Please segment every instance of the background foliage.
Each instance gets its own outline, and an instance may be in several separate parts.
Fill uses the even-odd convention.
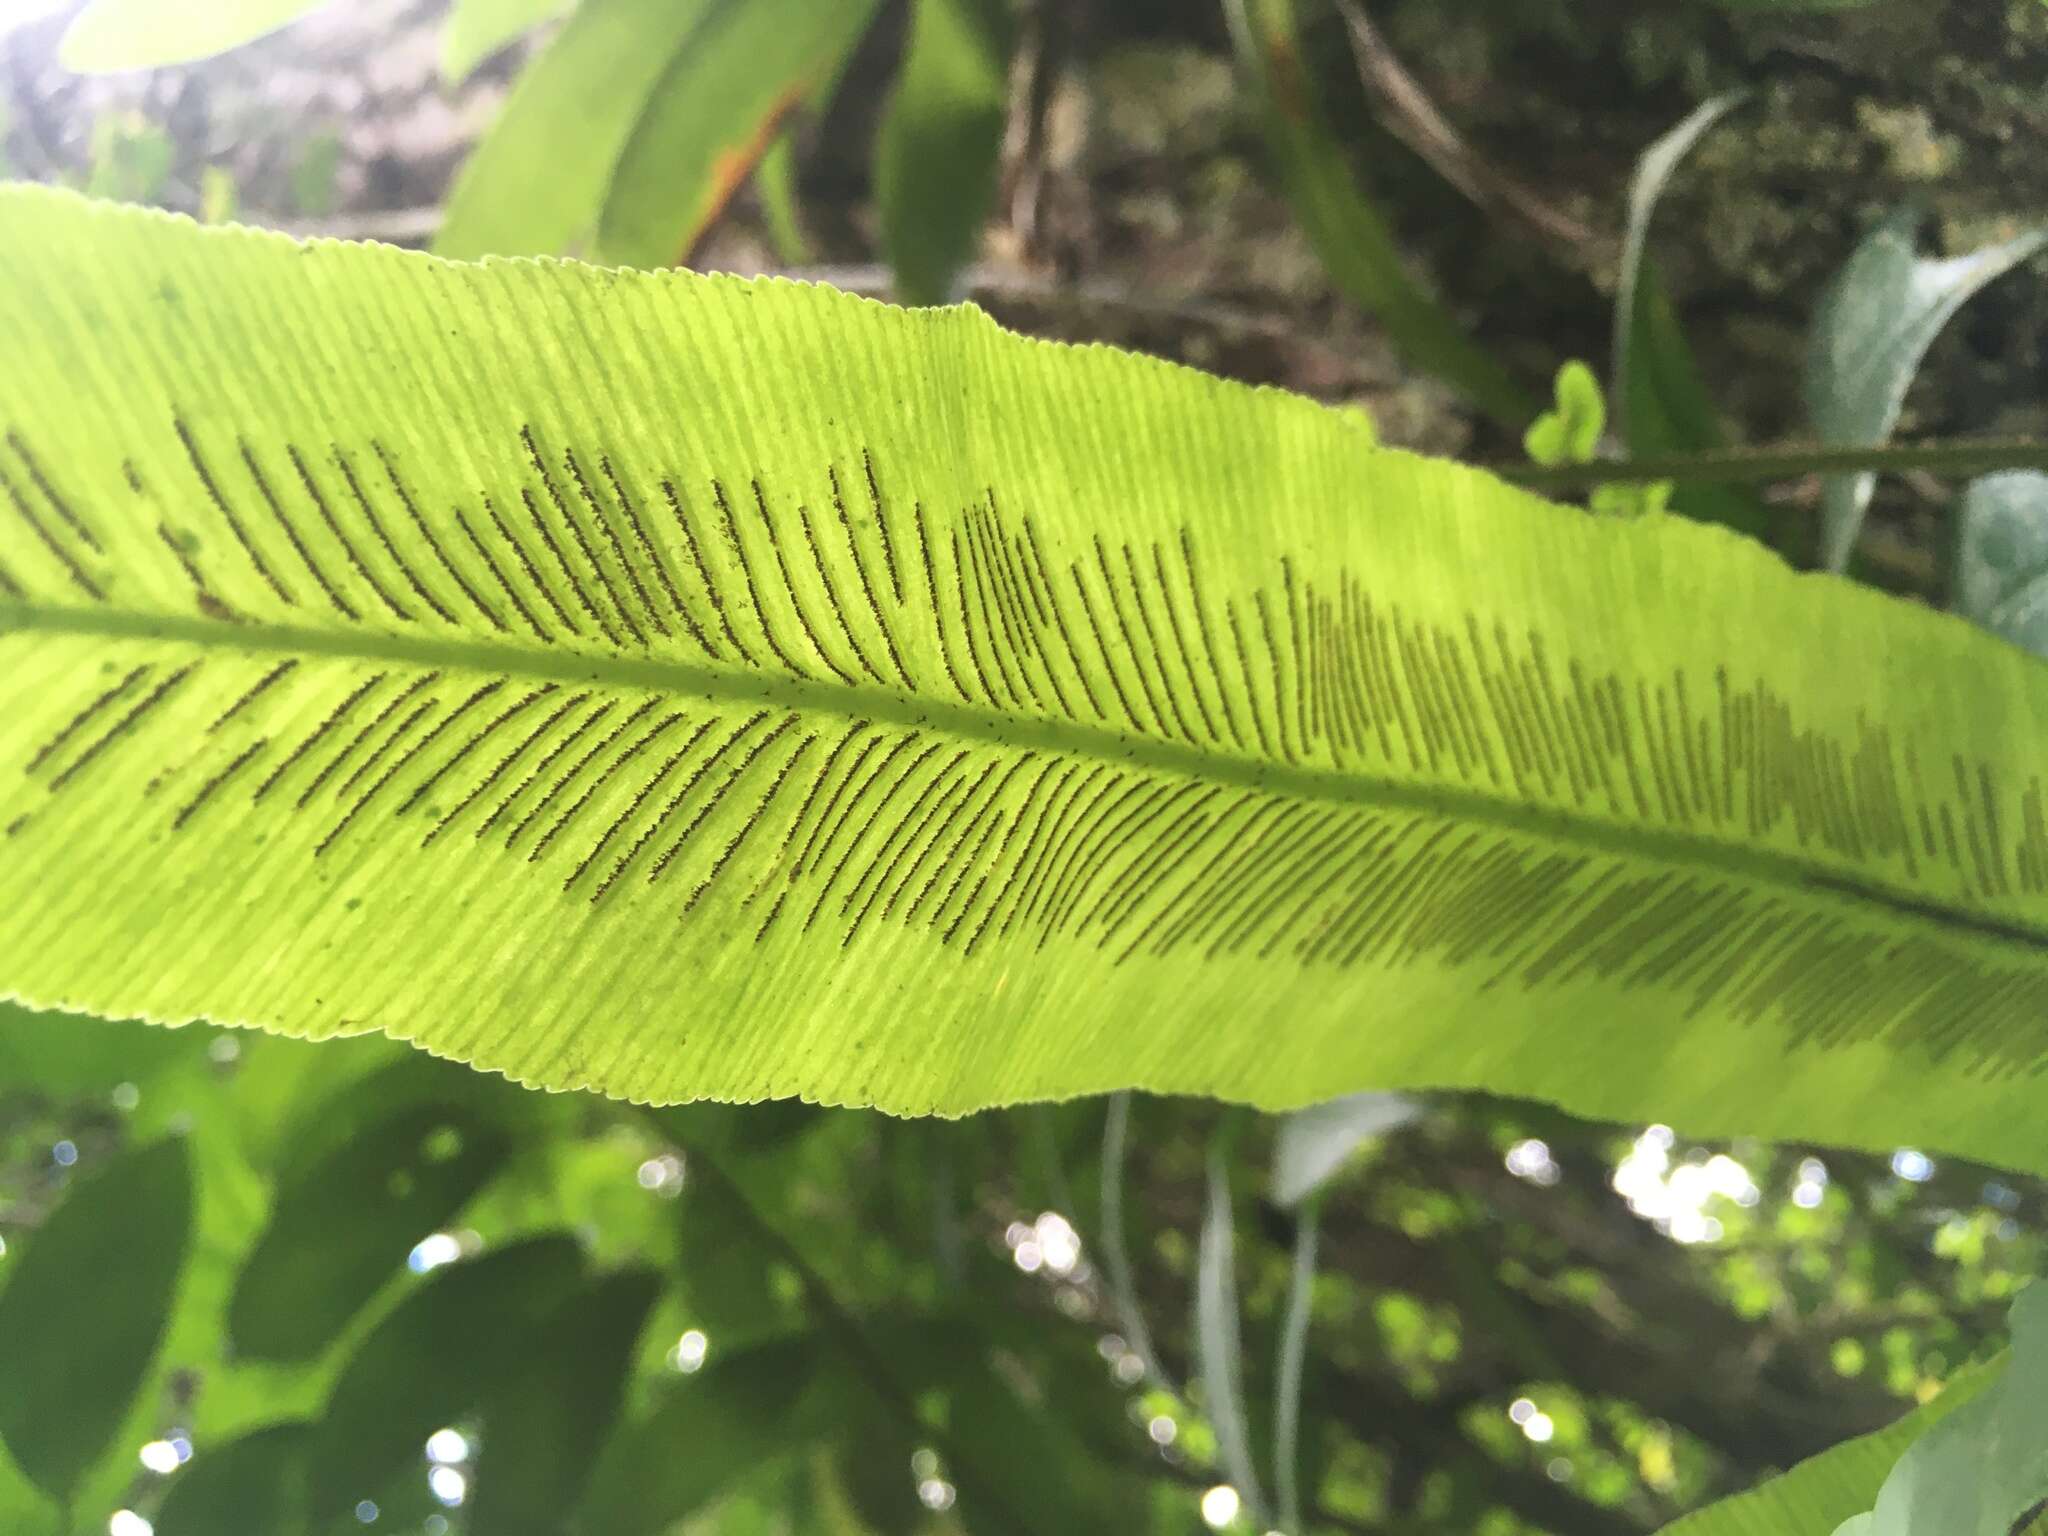
[[[1590,1127],[1533,1107],[1445,1097],[1365,1137],[1311,1202],[1272,1176],[1277,1125],[1206,1105],[1119,1100],[917,1124],[791,1105],[656,1110],[533,1095],[373,1040],[313,1047],[228,1033],[38,1019],[0,1008],[0,1524],[10,1531],[403,1530],[1161,1530],[1274,1521],[1322,1532],[1641,1532],[1898,1415],[2000,1339],[2011,1297],[2040,1264],[2040,1188],[1903,1149],[1888,1161],[1796,1146],[1697,1147],[1666,1127]],[[330,6],[241,4],[219,36],[157,27],[142,0],[100,0],[0,38],[0,155],[13,173],[195,212],[484,253],[572,250],[624,262],[797,270],[923,302],[969,291],[1021,327],[1138,346],[1371,409],[1388,439],[1570,473],[1589,460],[1773,444],[2040,433],[2048,306],[2026,214],[2048,195],[2048,10],[2033,0],[1815,7],[1733,3],[1285,5],[637,3]],[[1822,477],[1794,458],[1776,474],[1577,485],[1608,515],[1673,505],[2041,645],[2045,482],[2037,472]],[[241,52],[148,73],[83,74],[193,57],[269,32]]]

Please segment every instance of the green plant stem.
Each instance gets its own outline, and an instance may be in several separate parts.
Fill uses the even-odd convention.
[[[1280,1530],[1292,1536],[1302,1530],[1299,1488],[1299,1427],[1302,1383],[1317,1250],[1320,1192],[1306,1199],[1297,1215],[1292,1271],[1282,1331],[1276,1389],[1274,1456]]]
[[[1550,493],[1581,491],[1608,484],[1659,481],[1737,483],[1760,483],[1816,475],[1918,471],[1967,476],[2012,469],[2048,470],[2048,442],[2029,439],[1967,439],[1848,449],[1796,444],[1776,447],[1651,456],[1634,459],[1601,459],[1582,464],[1547,466],[1519,462],[1486,466],[1501,478],[1530,489]]]

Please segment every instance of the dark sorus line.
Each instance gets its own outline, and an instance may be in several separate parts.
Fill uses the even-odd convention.
[[[994,510],[994,493],[990,491],[988,507],[976,510],[975,520],[990,569],[998,603],[1019,662],[1019,667],[1035,702],[1042,711],[1047,708],[1044,697],[1032,679],[1028,663],[1034,655],[1061,714],[1070,720],[1079,718],[1065,692],[1040,630],[1042,620],[1036,619],[1024,592],[1013,553],[1006,543],[1000,520]]]
[[[552,636],[545,630],[493,558],[461,510],[457,508],[452,511],[458,526],[474,551],[522,620],[542,644],[553,644]],[[486,500],[486,506],[495,522],[499,521]]]
[[[1182,710],[1172,677],[1166,665],[1166,654],[1144,595],[1144,577],[1131,546],[1125,544],[1121,550],[1126,574],[1141,628],[1147,640],[1147,649],[1159,674],[1159,681],[1175,724],[1183,738],[1192,745],[1202,745]],[[1162,583],[1159,599],[1170,607],[1170,597]],[[1214,740],[1213,729],[1208,735]]]
[[[192,798],[174,816],[172,826],[174,831],[181,830],[199,810],[203,808],[230,779],[269,746],[268,737],[255,740],[205,782]]]
[[[484,507],[501,539],[512,549],[530,586],[540,593],[558,622],[571,633],[581,636],[583,632],[570,618],[553,591],[544,580],[525,547],[500,515],[493,501],[487,495],[483,500]],[[522,492],[522,496],[537,521],[538,511],[527,493]]]
[[[792,609],[812,651],[834,675],[849,687],[858,686],[858,679],[835,660],[825,645],[819,627],[813,623],[793,576],[780,533],[770,512],[760,482],[755,480],[752,486],[754,498],[766,531],[779,574]],[[844,630],[845,618],[834,593],[829,601]],[[799,511],[808,535],[809,527],[808,512],[800,506]]]
[[[642,784],[627,805],[599,835],[581,859],[561,883],[565,894],[601,856],[621,830],[639,815],[646,803],[674,770],[716,726],[716,720],[707,720],[696,729],[675,752],[671,753]],[[662,817],[658,816],[642,832],[592,894],[591,900],[594,905],[608,890],[639,850],[658,832]]]
[[[968,561],[975,574],[976,590],[985,614],[992,616],[987,628],[990,646],[1007,681],[1013,673],[1040,713],[1047,711],[1046,699],[1031,676],[1026,631],[1014,622],[998,570],[998,554],[976,509],[969,508],[964,518]]]
[[[430,747],[471,710],[509,685],[505,679],[496,679],[481,685],[432,726],[429,730],[395,765],[401,767]],[[402,814],[415,801],[412,797],[399,806],[398,814]],[[440,777],[438,770],[422,787],[422,792]],[[394,737],[394,741],[405,735],[402,728]]]
[[[1120,965],[1159,934],[1160,929],[1170,921],[1179,922],[1177,914],[1198,910],[1205,893],[1218,888],[1212,882],[1224,860],[1235,854],[1242,858],[1246,840],[1257,822],[1276,812],[1299,814],[1303,808],[1277,798],[1269,798],[1255,807],[1233,836],[1221,841],[1206,863],[1186,880],[1171,897],[1160,905],[1144,928],[1137,933],[1114,961]],[[1174,929],[1154,947],[1154,953],[1161,953],[1170,946]]]
[[[1217,692],[1225,723],[1234,744],[1242,751],[1247,747],[1231,704],[1231,693],[1221,662],[1221,654],[1216,646],[1207,610],[1202,599],[1199,574],[1191,532],[1184,527],[1180,531],[1179,548],[1186,576],[1191,607],[1195,617],[1197,630]],[[1164,572],[1162,567],[1161,578],[1164,586]]]
[[[685,718],[680,711],[674,711],[660,719],[600,771],[571,804],[564,809],[543,833],[527,856],[527,863],[536,863],[559,834],[577,818],[599,791],[629,763]]]
[[[1132,702],[1116,669],[1106,636],[1090,599],[1082,566],[1076,561],[1069,564],[1069,575],[1079,599],[1097,659],[1106,675],[1129,728],[1142,734],[1150,734],[1150,727],[1140,723]]]
[[[344,797],[371,772],[409,735],[413,728],[440,705],[438,698],[429,697],[420,701],[399,723],[349,774],[336,789],[336,798]]]
[[[661,486],[675,520],[683,535],[692,566],[696,571],[721,632],[728,642],[748,666],[758,668],[760,663],[740,640],[731,624],[725,600],[712,570],[705,557],[696,533],[693,519],[671,480],[662,479]]]
[[[546,773],[563,756],[579,741],[606,718],[617,705],[614,700],[601,703],[560,741],[550,748],[521,781],[499,803],[471,835],[479,841]],[[512,752],[483,786],[479,786],[479,794],[532,745],[533,741],[541,738],[572,705],[565,705],[527,740]],[[644,703],[634,718],[653,708],[655,700],[650,699]],[[591,696],[585,693],[572,702],[577,707]]]
[[[506,753],[467,794],[439,818],[422,839],[421,848],[430,845],[453,822],[494,786],[535,743],[545,737],[565,716],[585,703],[592,695],[583,691],[565,700],[524,738]],[[554,691],[555,685],[550,684],[507,711],[506,716],[516,714],[535,698]],[[488,736],[495,728],[495,723],[483,733]]]
[[[238,443],[241,459],[262,500],[305,568],[328,599],[330,605],[345,618],[353,622],[361,617],[352,604],[344,597],[317,562],[273,490],[250,444],[245,439]]]
[[[1007,911],[996,937],[1007,938],[1028,898],[1039,890],[1038,877],[1049,853],[1062,834],[1072,813],[1084,802],[1090,790],[1108,769],[1096,763],[1083,775],[1078,764],[1072,764],[1056,786],[1048,809],[1037,818],[1032,833],[1012,873],[1002,882],[990,906],[987,919],[970,939],[966,950],[971,954],[988,926],[998,914]]]
[[[1113,568],[1099,535],[1091,541],[1104,584],[1105,601],[1154,722],[1151,728],[1161,735],[1167,735],[1167,714],[1153,688],[1152,680],[1145,663],[1145,653],[1137,644],[1126,613]],[[1105,659],[1113,666],[1105,646]]]
[[[1120,891],[1106,892],[1083,921],[1084,926],[1100,917],[1104,931],[1102,942],[1106,945],[1164,882],[1190,858],[1209,836],[1224,827],[1256,797],[1254,792],[1245,790],[1212,817],[1204,813],[1220,790],[1211,790],[1181,812],[1170,831],[1157,838],[1151,859],[1142,862],[1134,859],[1122,878]],[[1112,894],[1119,898],[1112,907]]]
[[[625,610],[604,569],[595,557],[583,528],[561,492],[537,448],[530,427],[522,426],[520,435],[530,461],[561,521],[568,529],[611,604],[644,649],[646,640]],[[615,647],[620,643],[617,634],[570,565],[530,492],[522,488],[521,495],[538,532],[586,613]]]
[[[856,659],[857,664],[875,683],[887,686],[886,681],[862,645],[852,625],[850,612],[841,594],[820,548],[809,508],[799,504],[798,514],[812,565],[827,597],[827,604],[838,630]]]
[[[955,878],[934,910],[930,923],[936,925],[964,873],[971,867],[992,831],[1002,818],[1000,808],[1006,789],[1019,771],[1037,756],[1027,751],[1012,762],[933,868],[932,873],[904,912],[904,922],[912,922],[948,870],[956,871]],[[977,827],[983,828],[982,834],[964,855],[961,851]]]
[[[945,668],[956,693],[963,702],[973,706],[980,702],[969,689],[961,673],[954,655],[950,637],[944,622],[936,568],[931,556],[926,514],[920,501],[913,506],[913,518],[918,532],[918,552],[925,571],[932,626],[938,639]]]
[[[1095,691],[1074,640],[1075,630],[1062,606],[1052,572],[1040,547],[1034,523],[1027,517],[1022,520],[1023,538],[1018,547],[1021,567],[1034,601],[1058,638],[1081,690],[1098,720],[1108,724],[1110,717]],[[1048,653],[1047,670],[1057,689],[1057,670],[1051,666]]]
[[[384,722],[418,693],[438,680],[441,674],[437,671],[423,675],[388,701],[378,713],[350,739],[305,788],[294,803],[294,810],[302,810],[357,748],[380,728]]]
[[[46,502],[79,540],[95,554],[104,554],[104,548],[89,526],[85,523],[67,499],[56,490],[50,478],[17,429],[11,428],[5,433],[5,441],[20,461],[32,484]]]
[[[694,640],[709,658],[718,660],[718,653],[687,604],[639,513],[637,502],[629,493],[607,456],[599,459],[600,467],[640,546],[654,570],[674,612],[680,618]],[[670,633],[662,626],[663,634]]]
[[[936,770],[899,822],[882,830],[877,848],[840,902],[840,914],[843,918],[871,879],[881,881],[883,868],[882,860],[898,842],[912,838],[919,823],[918,817],[969,754],[961,749]],[[941,749],[934,743],[910,763],[878,801],[819,890],[804,928],[808,929],[844,871],[895,796],[914,779],[919,769]]]
[[[888,753],[862,779],[860,770],[885,738],[878,736],[868,742],[849,769],[847,776],[832,793],[792,867],[792,878],[808,869],[814,869],[828,857],[832,847],[850,826],[853,812],[868,792],[898,757],[922,739],[922,732],[912,730],[898,736]]]
[[[456,565],[422,514],[416,500],[400,475],[395,460],[380,443],[373,441],[371,445],[390,485],[412,524],[444,571],[455,584],[469,604],[496,630],[502,633],[510,633],[506,623],[482,598]]]
[[[1051,780],[1051,788],[1045,808],[1029,815],[1033,801],[1029,800],[1006,832],[991,868],[969,902],[970,907],[979,900],[980,890],[1005,865],[1016,831],[1028,823],[1030,831],[1013,864],[996,884],[981,918],[967,942],[964,953],[971,956],[996,917],[1013,903],[1018,887],[1026,881],[1067,803],[1062,800],[1081,769],[1077,763],[1065,763],[1055,780],[1049,773],[1042,776],[1031,792],[1035,798],[1038,786]],[[950,943],[951,929],[945,938]]]
[[[864,871],[841,899],[840,915],[845,918],[865,888],[869,892],[841,940],[842,948],[850,945],[901,860],[919,842],[934,817],[968,789],[968,781],[953,779],[954,771],[967,754],[961,753],[942,767],[911,806],[904,821],[885,838]]]
[[[1225,617],[1239,667],[1239,675],[1243,684],[1246,703],[1261,754],[1270,758],[1275,755],[1267,733],[1262,705],[1253,677],[1249,653],[1234,600],[1226,598],[1224,606]]]
[[[559,684],[549,683],[529,691],[490,720],[444,760],[398,807],[395,814],[405,815],[499,730],[540,700],[558,691]]]
[[[877,478],[871,453],[863,448],[863,471],[894,597],[899,606],[904,600],[904,591],[890,529],[886,505]]]
[[[986,763],[980,775],[951,789],[933,809],[929,836],[914,840],[902,850],[905,857],[911,855],[912,846],[918,849],[893,886],[881,910],[880,921],[893,920],[899,903],[916,888],[916,897],[904,913],[903,922],[910,922],[951,858],[976,825],[971,815],[928,878],[920,886],[919,877],[933,856],[937,855],[954,828],[978,803],[983,810],[994,803],[995,791],[988,801],[980,801],[981,792],[987,787],[997,765]],[[856,931],[866,916],[866,909],[856,921]],[[879,896],[887,877],[875,889],[874,896]]]
[[[524,830],[545,811],[588,767],[641,719],[654,710],[661,700],[654,695],[617,723],[578,757],[506,835],[505,847],[511,850]],[[510,806],[535,784],[572,745],[609,714],[616,705],[606,701],[567,738],[548,753],[474,834],[479,840]]]
[[[147,714],[155,708],[197,670],[199,663],[193,662],[186,665],[159,683],[146,696],[133,706],[65,768],[50,781],[49,788],[54,792],[62,789],[118,739],[127,733]]]
[[[8,569],[4,563],[0,563],[0,593],[17,601],[26,601],[26,591],[19,580]]]
[[[37,538],[66,571],[74,585],[96,602],[105,602],[105,594],[76,557],[54,534],[31,506],[13,479],[4,469],[0,469],[0,491]]]
[[[1092,773],[1062,814],[1062,826],[1039,859],[1043,874],[1034,873],[1030,887],[1022,892],[1018,911],[1005,923],[1004,932],[1006,936],[1012,923],[1021,920],[1028,926],[1041,920],[1053,895],[1066,878],[1068,853],[1083,830],[1104,814],[1105,801],[1114,806],[1143,788],[1145,780],[1128,781],[1122,770],[1109,770],[1109,776],[1089,795],[1089,786],[1098,775]]]
[[[392,762],[389,766],[344,813],[313,851],[315,857],[322,855],[344,834],[373,800],[437,738],[450,717],[446,717]],[[403,739],[415,723],[437,705],[438,701],[429,698],[417,707],[407,721],[393,735],[392,742]],[[476,695],[456,711],[476,702]]]
[[[519,494],[535,530],[584,613],[598,628],[608,643],[617,648],[621,644],[619,635],[572,566],[531,491],[522,487]]]
[[[239,517],[225,497],[211,470],[201,455],[189,429],[182,419],[173,418],[173,429],[180,441],[187,459],[212,504],[222,517],[258,575],[280,600],[288,606],[296,606],[297,600],[270,568]],[[135,488],[140,491],[139,479]]]
[[[785,829],[782,841],[741,904],[750,905],[774,881],[777,874],[786,871],[785,881],[794,881],[799,865],[789,862],[795,839],[808,823],[810,813],[833,774],[841,756],[851,744],[869,730],[869,722],[856,720],[843,731],[831,749],[800,804],[798,810]],[[849,771],[849,778],[857,773],[865,754],[857,756]],[[879,745],[880,737],[869,739],[866,751],[870,753]]]
[[[144,664],[131,669],[122,679],[102,692],[82,708],[52,737],[47,740],[34,752],[26,766],[26,772],[33,773],[61,749],[86,725],[153,671],[152,665]]]
[[[370,692],[387,680],[389,673],[378,672],[351,691],[271,772],[252,794],[252,803],[259,803],[284,774],[309,753],[347,718]]]
[[[268,671],[208,725],[207,731],[212,734],[236,717],[299,666],[298,659],[287,659]]]
[[[789,775],[817,742],[816,734],[804,736],[795,750],[785,761],[767,790],[758,800],[739,828],[714,859],[706,875],[693,889],[683,908],[686,917],[708,893],[739,850],[765,817],[770,806],[776,803]]]
[[[731,502],[721,482],[714,478],[711,483],[714,504],[720,513],[727,539],[741,570],[743,582],[756,624],[771,652],[792,676],[805,679],[811,674],[785,650],[770,621]],[[773,542],[773,527],[764,501],[760,503],[761,516]]]
[[[603,533],[615,560],[632,587],[639,609],[662,637],[668,638],[671,633],[659,610],[652,601],[637,566],[628,554],[611,518],[607,515],[573,451],[565,448],[562,456],[580,497],[587,507],[591,517]],[[607,579],[605,584],[639,643],[646,645],[646,639]],[[604,579],[603,567],[598,565],[600,578]]]
[[[1042,818],[1033,814],[1039,793],[1053,778],[1055,769],[1061,766],[1056,759],[1047,758],[1032,781],[1017,809],[1008,815],[998,814],[990,819],[983,836],[969,853],[953,883],[935,911],[932,922],[934,927],[948,908],[963,878],[971,869],[976,868],[989,836],[999,825],[1003,832],[987,865],[967,893],[955,918],[940,935],[940,942],[950,944],[959,928],[972,913],[996,871],[1004,867],[1018,830],[1026,824],[1036,827]],[[1071,775],[1073,765],[1067,765],[1067,771]]]
[[[1264,589],[1254,589],[1252,596],[1259,623],[1259,637],[1265,647],[1269,659],[1274,701],[1274,729],[1282,758],[1291,765],[1301,761],[1288,739],[1289,696],[1280,647],[1276,642],[1269,601]]]
[[[1146,830],[1191,793],[1201,799],[1199,784],[1184,784],[1174,789],[1161,785],[1100,835],[1095,845],[1101,849],[1100,854],[1077,861],[1078,878],[1070,885],[1065,898],[1048,911],[1048,921],[1053,932],[1063,931],[1092,891],[1114,892],[1121,876],[1111,870],[1120,854],[1134,847]],[[1125,873],[1144,856],[1144,848],[1138,848],[1122,866]],[[1075,926],[1086,926],[1088,915],[1082,914]],[[1219,791],[1211,787],[1206,793],[1212,796]]]
[[[998,693],[983,662],[977,634],[984,627],[977,624],[969,600],[970,589],[961,532],[957,527],[952,530],[950,539],[954,570],[954,603],[973,673],[986,697],[1000,708],[1006,694],[1010,708],[1019,707],[1021,700],[998,656],[998,673],[1005,684],[1002,692]]]
[[[649,868],[645,877],[646,883],[652,885],[663,875],[705,822],[723,802],[726,796],[764,751],[796,724],[797,717],[789,714],[776,728],[754,743],[694,814],[677,837]],[[684,802],[714,765],[733,747],[769,716],[766,710],[747,718],[692,774],[689,781],[672,798],[657,821],[657,827],[665,825],[670,815]]]
[[[331,454],[349,492],[386,556],[416,596],[444,623],[454,626],[459,622],[453,613],[426,585],[394,543],[369,497],[365,492],[348,457],[338,445],[331,445]],[[400,617],[409,622],[412,615],[401,612]]]
[[[918,686],[905,664],[892,626],[882,607],[852,520],[845,505],[836,469],[828,466],[828,477],[834,506],[866,604],[888,652],[892,664],[904,687],[914,692]]]

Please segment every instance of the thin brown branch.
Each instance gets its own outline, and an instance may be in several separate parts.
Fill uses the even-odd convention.
[[[1335,0],[1344,21],[1361,79],[1381,124],[1484,212],[1518,224],[1558,252],[1570,266],[1591,273],[1611,270],[1617,257],[1614,242],[1554,205],[1539,193],[1483,159],[1456,129],[1393,52],[1358,0]]]

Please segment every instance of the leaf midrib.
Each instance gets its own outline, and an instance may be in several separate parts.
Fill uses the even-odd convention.
[[[2037,952],[2048,950],[2048,929],[1993,917],[1780,853],[1657,828],[1622,827],[1555,808],[1512,803],[1471,791],[1207,752],[1188,745],[1050,718],[995,713],[893,690],[579,650],[560,645],[541,650],[496,642],[413,637],[368,629],[314,629],[262,623],[235,624],[100,606],[77,608],[0,601],[0,634],[41,632],[180,643],[251,655],[314,656],[623,687],[832,715],[942,733],[1006,749],[1035,748],[1096,761],[1113,761],[1236,787],[1335,804],[1396,808],[1487,825],[1609,853],[1715,870],[1813,895],[1853,898],[1900,916]]]

